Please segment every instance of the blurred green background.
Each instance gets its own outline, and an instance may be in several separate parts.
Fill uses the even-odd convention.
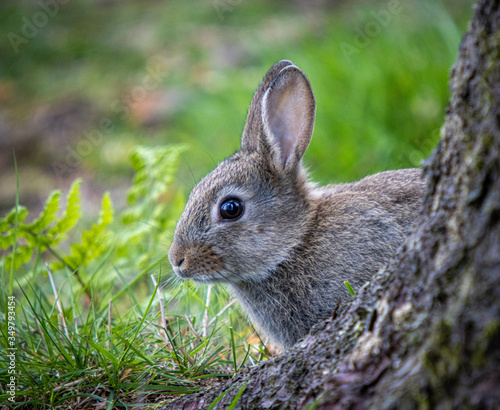
[[[16,189],[12,151],[16,154],[19,170],[21,203],[36,211],[53,188],[66,189],[76,177],[83,177],[83,194],[87,212],[96,212],[103,191],[110,190],[115,205],[125,206],[125,193],[134,172],[128,159],[136,144],[150,145],[186,142],[190,148],[183,155],[177,186],[185,193],[219,161],[236,151],[251,96],[268,68],[279,59],[290,59],[307,73],[317,98],[317,120],[312,142],[304,159],[314,178],[322,183],[349,181],[385,169],[419,166],[437,144],[448,97],[448,73],[458,51],[458,45],[472,11],[472,0],[434,1],[268,1],[218,0],[205,1],[63,0],[1,0],[0,11],[0,213],[13,207]]]

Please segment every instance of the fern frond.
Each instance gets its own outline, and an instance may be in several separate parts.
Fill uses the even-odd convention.
[[[54,239],[53,244],[57,244],[66,237],[67,232],[71,230],[82,216],[81,203],[80,187],[82,180],[77,178],[72,184],[68,193],[67,200],[67,206],[61,218],[54,227],[48,230],[48,234],[55,238]]]
[[[24,230],[28,231],[32,233],[39,233],[43,231],[49,227],[56,219],[60,204],[61,192],[60,190],[53,190],[50,194],[46,201],[44,206],[38,217],[30,224],[19,226]]]
[[[15,234],[13,229],[8,231],[1,234],[0,235],[0,250],[4,250],[7,249],[13,245],[15,240]]]
[[[33,254],[33,250],[30,246],[18,245],[15,250],[15,252],[12,252],[5,257],[5,269],[10,270],[13,263],[13,269],[16,270],[20,268],[23,264],[29,262]]]
[[[77,269],[86,265],[95,259],[105,250],[109,247],[111,233],[106,231],[107,226],[112,223],[114,214],[113,205],[109,193],[104,193],[99,219],[97,223],[93,225],[91,229],[82,233],[82,238],[81,243],[72,244],[70,249],[71,253],[64,260],[73,267]],[[63,266],[56,263],[55,268],[60,268]]]
[[[0,230],[7,230],[9,226],[9,225],[13,225],[15,224],[16,216],[16,209],[14,206],[9,213],[2,219],[0,219]],[[28,212],[27,208],[21,205],[19,205],[17,211],[17,219],[18,223],[24,222],[28,214]],[[9,224],[5,228],[5,223]]]

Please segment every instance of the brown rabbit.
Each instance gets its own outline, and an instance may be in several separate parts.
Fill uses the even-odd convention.
[[[221,163],[194,188],[176,228],[174,239],[169,251],[169,258],[175,272],[179,277],[205,283],[226,283],[255,324],[280,348],[289,348],[305,335],[316,322],[331,315],[338,300],[349,296],[343,281],[348,281],[356,290],[385,264],[406,237],[418,213],[425,186],[419,168],[382,172],[348,184],[318,187],[309,181],[301,160],[311,138],[315,116],[315,100],[309,81],[303,72],[289,61],[280,61],[269,70],[252,99],[242,137],[241,150]]]

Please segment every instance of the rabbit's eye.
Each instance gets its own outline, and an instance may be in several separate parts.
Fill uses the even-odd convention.
[[[239,199],[233,198],[229,198],[223,202],[220,206],[220,213],[221,217],[225,220],[233,220],[239,218],[243,213],[244,208],[242,203]]]

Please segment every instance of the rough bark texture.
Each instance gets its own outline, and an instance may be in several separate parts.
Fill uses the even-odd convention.
[[[312,408],[321,409],[346,408],[401,409],[426,408],[498,408],[500,399],[500,1],[479,0],[468,33],[464,36],[458,59],[451,73],[451,98],[439,145],[424,167],[430,181],[422,212],[414,232],[386,269],[360,291],[354,301],[341,309],[333,318],[314,327],[311,334],[289,351],[237,376],[213,389],[179,398],[165,405],[161,409],[205,409],[223,392],[229,390],[216,408],[226,408],[245,383],[246,386],[236,408],[249,409],[273,409]]]

